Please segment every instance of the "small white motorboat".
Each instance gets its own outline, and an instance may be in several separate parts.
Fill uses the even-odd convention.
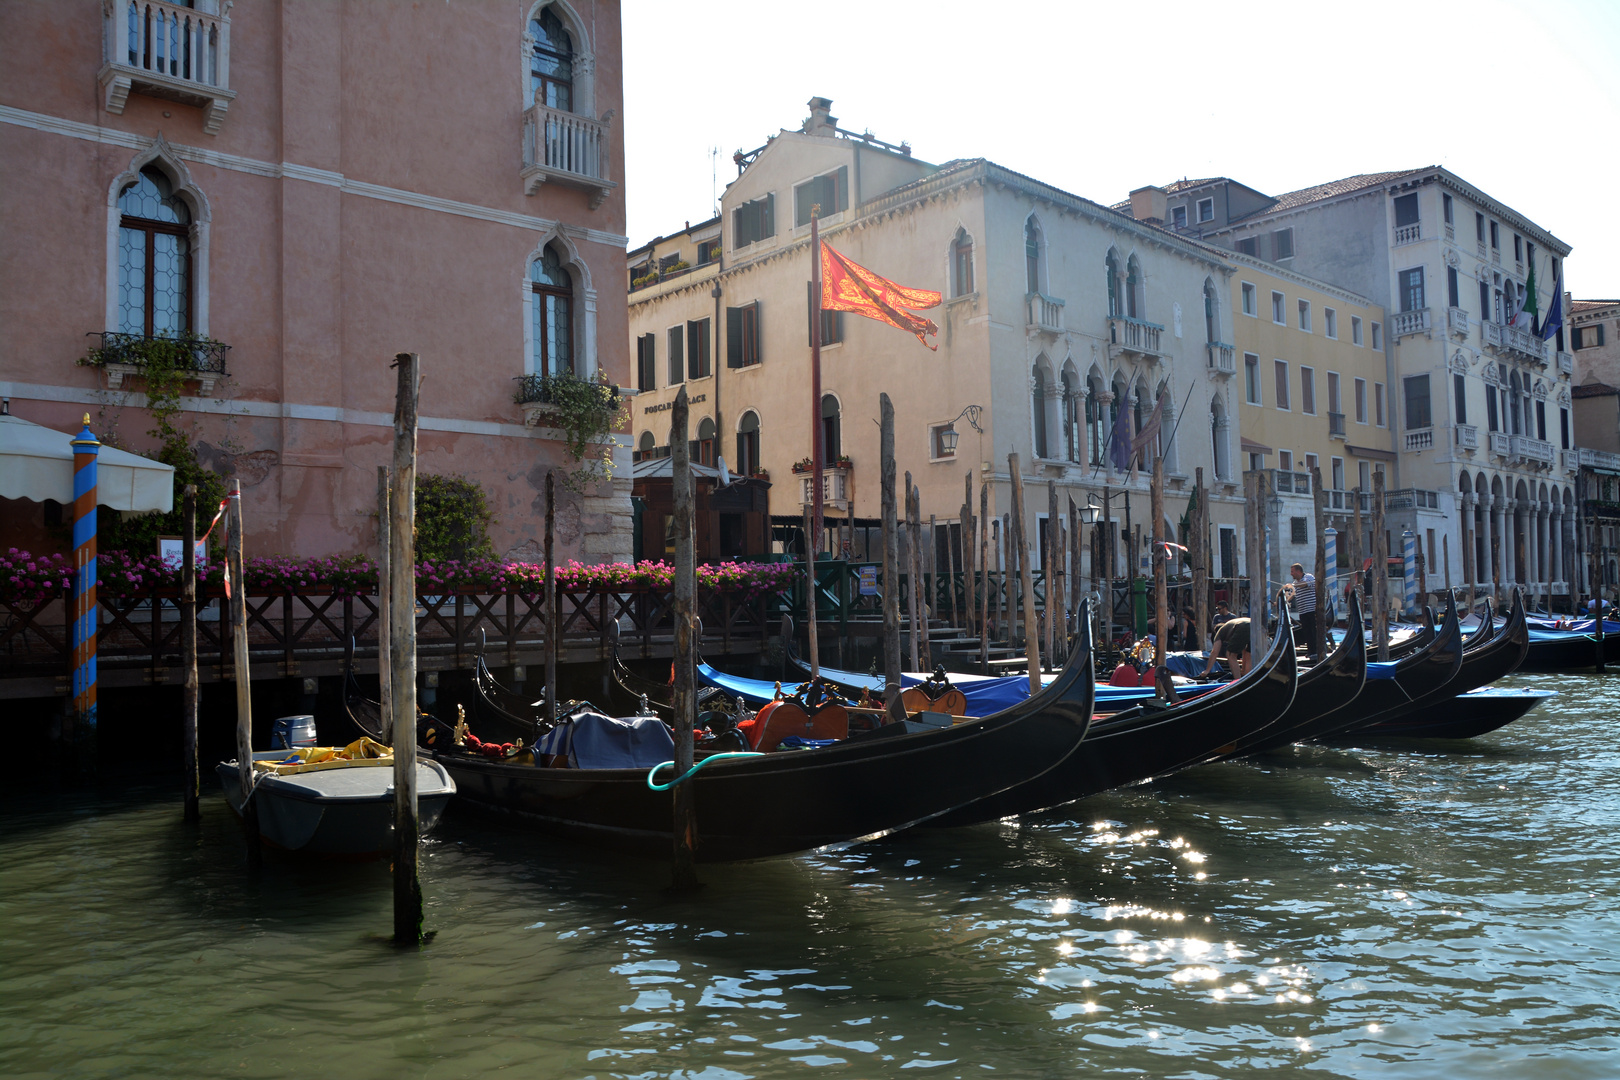
[[[328,857],[359,859],[382,857],[391,853],[394,809],[394,761],[391,749],[366,737],[341,748],[302,747],[253,753],[254,781],[251,797],[257,809],[261,841],[267,846]],[[446,769],[430,758],[416,763],[419,828],[424,835],[435,825],[456,788]],[[219,763],[216,771],[232,811],[240,815],[242,807],[237,761]]]

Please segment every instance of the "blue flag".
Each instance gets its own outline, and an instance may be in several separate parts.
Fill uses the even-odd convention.
[[[1564,321],[1563,306],[1563,300],[1562,269],[1556,278],[1552,300],[1549,304],[1546,316],[1542,325],[1541,338],[1545,341],[1554,337],[1556,333],[1562,329]]]
[[[1128,400],[1119,403],[1116,421],[1110,435],[1109,458],[1117,471],[1124,472],[1129,469],[1132,453],[1132,435],[1129,404]]]

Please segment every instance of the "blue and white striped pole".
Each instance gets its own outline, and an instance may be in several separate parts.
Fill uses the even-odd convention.
[[[1332,610],[1337,611],[1338,603],[1336,550],[1337,532],[1334,528],[1328,527],[1323,530],[1325,553],[1325,570],[1324,593]]]
[[[1270,624],[1270,595],[1272,544],[1272,530],[1269,524],[1265,524],[1263,532],[1262,573],[1261,601],[1260,616],[1265,623]]]
[[[1404,609],[1410,616],[1417,609],[1416,538],[1411,529],[1403,530],[1403,560],[1404,590],[1403,601]]]
[[[73,660],[72,687],[75,715],[75,739],[83,750],[93,753],[97,723],[97,640],[99,617],[97,594],[97,465],[100,442],[89,428],[90,416],[85,413],[83,430],[71,441],[74,451],[73,543],[74,547],[73,612],[70,638]]]

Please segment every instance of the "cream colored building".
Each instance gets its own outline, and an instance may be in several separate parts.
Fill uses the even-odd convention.
[[[720,219],[632,251],[630,265],[645,268],[679,255],[660,281],[638,272],[629,299],[630,338],[640,380],[631,427],[638,455],[665,452],[676,381],[684,382],[693,403],[691,433],[736,471],[767,471],[773,483],[771,511],[784,538],[801,519],[808,486],[793,466],[810,455],[813,422],[825,424],[829,461],[848,456],[825,477],[829,524],[854,523],[853,556],[875,556],[879,504],[879,395],[887,391],[897,407],[897,465],[920,488],[923,517],[959,522],[966,476],[990,485],[992,515],[1010,509],[1009,452],[1018,452],[1027,494],[1028,536],[1048,509],[1048,481],[1056,484],[1062,509],[1113,493],[1116,523],[1129,511],[1134,541],[1149,530],[1146,474],[1121,475],[1103,461],[1113,416],[1123,406],[1145,423],[1161,390],[1169,402],[1161,434],[1169,479],[1166,516],[1172,530],[1184,515],[1198,467],[1212,491],[1213,520],[1235,526],[1241,517],[1231,339],[1230,266],[1221,253],[1161,227],[1164,192],[1154,187],[1134,194],[1142,221],[978,158],[929,165],[901,146],[844,131],[819,97],[801,128],[781,131],[756,151],[738,155],[739,175],[723,195]],[[928,313],[940,326],[935,353],[900,330],[855,316],[823,315],[822,402],[811,401],[809,207],[822,206],[821,236],[851,259],[901,284],[942,291],[945,303]],[[1119,544],[1117,573],[1146,549]],[[959,441],[951,453],[940,435],[954,425]],[[719,259],[698,246],[711,243],[719,228]],[[1083,545],[1081,574],[1091,572],[1090,545]],[[977,405],[977,431],[962,414]]]
[[[1355,487],[1371,493],[1374,473],[1386,470],[1395,459],[1382,349],[1384,309],[1368,299],[1249,256],[1232,253],[1231,304],[1241,401],[1240,424],[1244,468],[1266,470],[1274,497],[1265,512],[1273,534],[1271,575],[1275,583],[1287,580],[1287,567],[1297,561],[1314,572],[1316,543],[1312,467],[1319,467],[1327,498],[1327,526],[1336,529],[1340,566],[1349,566]],[[1436,544],[1432,533],[1418,539],[1428,552]],[[1370,556],[1369,540],[1360,549]]]

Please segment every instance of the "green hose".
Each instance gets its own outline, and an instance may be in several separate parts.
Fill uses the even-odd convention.
[[[667,791],[690,778],[705,765],[723,759],[762,756],[759,752],[724,752],[711,755],[697,762],[685,773],[666,784],[656,783],[653,778],[661,768],[674,766],[674,761],[667,761],[650,768],[647,778],[647,786],[655,792]]]

